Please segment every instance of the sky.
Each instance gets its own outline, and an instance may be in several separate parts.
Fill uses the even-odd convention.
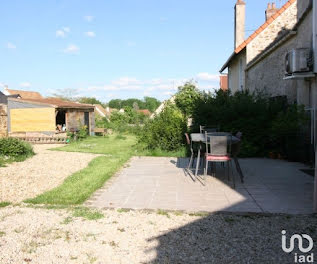
[[[37,91],[46,96],[71,90],[73,96],[84,96],[95,97],[105,103],[114,98],[142,98],[147,95],[163,100],[168,98],[177,91],[177,87],[190,80],[195,81],[200,89],[212,91],[219,86],[219,70],[233,51],[234,8],[235,0],[216,1],[212,0],[48,0],[2,0],[1,4],[0,35],[0,91],[6,85],[12,89],[30,90]],[[246,0],[246,37],[259,27],[265,20],[264,12],[267,6],[268,0]],[[277,6],[281,5],[286,0],[277,0]]]

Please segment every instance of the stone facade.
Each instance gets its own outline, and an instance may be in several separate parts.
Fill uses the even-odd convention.
[[[275,40],[284,29],[289,30],[293,28],[297,22],[297,1],[292,4],[270,24],[251,41],[246,47],[247,51],[247,65],[251,61],[266,48]]]
[[[8,120],[7,113],[7,105],[3,104],[0,104],[0,138],[2,137],[6,137],[8,132],[7,121]]]
[[[273,18],[269,18],[257,31],[255,31],[253,39],[249,38],[246,47],[236,54],[235,53],[228,65],[228,70],[229,88],[233,94],[234,93],[241,90],[248,89],[252,91],[265,89],[270,90],[272,89],[266,87],[275,87],[269,82],[259,87],[258,81],[261,81],[265,79],[266,69],[253,79],[249,80],[247,79],[251,76],[252,72],[246,70],[248,66],[247,65],[259,55],[287,30],[291,29],[297,24],[298,8],[300,8],[300,13],[307,5],[302,2],[309,2],[309,0],[303,0],[301,1],[295,1],[277,17],[273,21]],[[284,70],[284,66],[281,67],[282,63],[284,65],[284,53],[283,57],[275,56],[278,58],[274,67],[275,69]],[[280,87],[281,91],[289,91],[289,87],[284,84]],[[292,98],[297,97],[293,87]],[[274,72],[275,73],[271,76],[276,75],[280,76],[280,73]],[[299,2],[301,6],[297,7],[297,2]],[[263,31],[260,30],[265,27]]]
[[[259,91],[264,92],[272,96],[287,95],[289,102],[297,102],[298,104],[302,104],[308,107],[312,107],[317,105],[317,93],[315,88],[316,84],[315,78],[306,80],[302,79],[296,80],[284,80],[285,74],[285,56],[287,52],[294,48],[312,48],[312,10],[310,10],[301,21],[294,35],[290,34],[288,38],[281,42],[276,44],[276,47],[273,46],[269,52],[260,57],[259,61],[248,65],[246,71],[246,85],[250,91]],[[301,12],[298,14],[303,14],[302,8],[307,8],[307,5],[303,5],[303,3],[309,3],[309,1],[298,1]]]

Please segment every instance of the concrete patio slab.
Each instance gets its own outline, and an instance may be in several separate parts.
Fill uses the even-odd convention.
[[[280,160],[262,159],[241,159],[240,164],[245,177],[245,184],[241,183],[237,171],[233,170],[236,181],[236,189],[232,188],[232,183],[227,180],[225,170],[218,165],[216,177],[199,175],[195,177],[192,172],[187,170],[188,159],[178,158],[134,157],[126,167],[109,181],[104,187],[96,192],[86,204],[90,206],[101,208],[161,209],[170,210],[181,210],[195,212],[201,211],[214,212],[218,211],[237,212],[257,212],[303,214],[312,213],[313,203],[313,177],[299,171],[306,167],[299,163],[292,163]]]

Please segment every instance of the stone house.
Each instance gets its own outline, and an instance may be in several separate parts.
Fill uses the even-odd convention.
[[[246,67],[245,71],[247,88],[252,91],[254,90],[267,92],[273,96],[286,95],[289,101],[304,105],[308,108],[315,108],[317,104],[317,98],[316,75],[312,72],[317,70],[316,68],[303,74],[294,74],[286,77],[285,64],[285,57],[288,52],[294,49],[300,49],[304,48],[311,51],[316,56],[316,51],[313,46],[313,31],[314,15],[312,1],[308,0],[302,0],[300,1],[295,1],[297,10],[297,15],[296,24],[288,30],[283,30],[276,39],[259,54],[250,61]]]
[[[235,7],[234,49],[233,53],[220,70],[221,73],[228,69],[228,82],[229,90],[233,92],[242,91],[248,89],[252,91],[256,90],[259,87],[252,86],[248,79],[250,75],[247,75],[246,70],[251,62],[277,39],[286,31],[290,30],[297,24],[297,0],[290,0],[278,10],[275,4],[268,4],[267,10],[265,12],[266,21],[249,37],[245,40],[245,13],[246,3],[242,0],[237,0]]]
[[[20,91],[10,90],[18,93],[18,97],[12,94],[3,99],[3,93],[1,97],[4,103],[0,105],[2,121],[1,130],[3,135],[16,136],[53,136],[57,133],[61,132],[60,129],[64,126],[67,131],[78,131],[82,126],[86,125],[90,135],[94,134],[95,123],[94,106],[92,105],[66,101],[56,98],[44,98],[39,93],[33,92],[29,93],[25,91],[21,92]]]

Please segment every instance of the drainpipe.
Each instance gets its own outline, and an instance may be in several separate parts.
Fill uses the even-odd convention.
[[[312,31],[313,37],[313,48],[314,66],[314,70],[313,68],[314,73],[317,73],[317,0],[314,0],[312,1],[313,5],[313,22],[312,20],[313,26],[313,33]],[[317,171],[316,167],[317,163],[317,159],[316,142],[315,144],[315,168],[314,187],[314,207],[313,209],[314,213],[317,213]],[[314,110],[316,106],[315,104],[315,100],[312,100],[312,101],[314,105],[313,106]],[[313,132],[316,133],[316,131]],[[315,85],[316,87],[316,82]]]

